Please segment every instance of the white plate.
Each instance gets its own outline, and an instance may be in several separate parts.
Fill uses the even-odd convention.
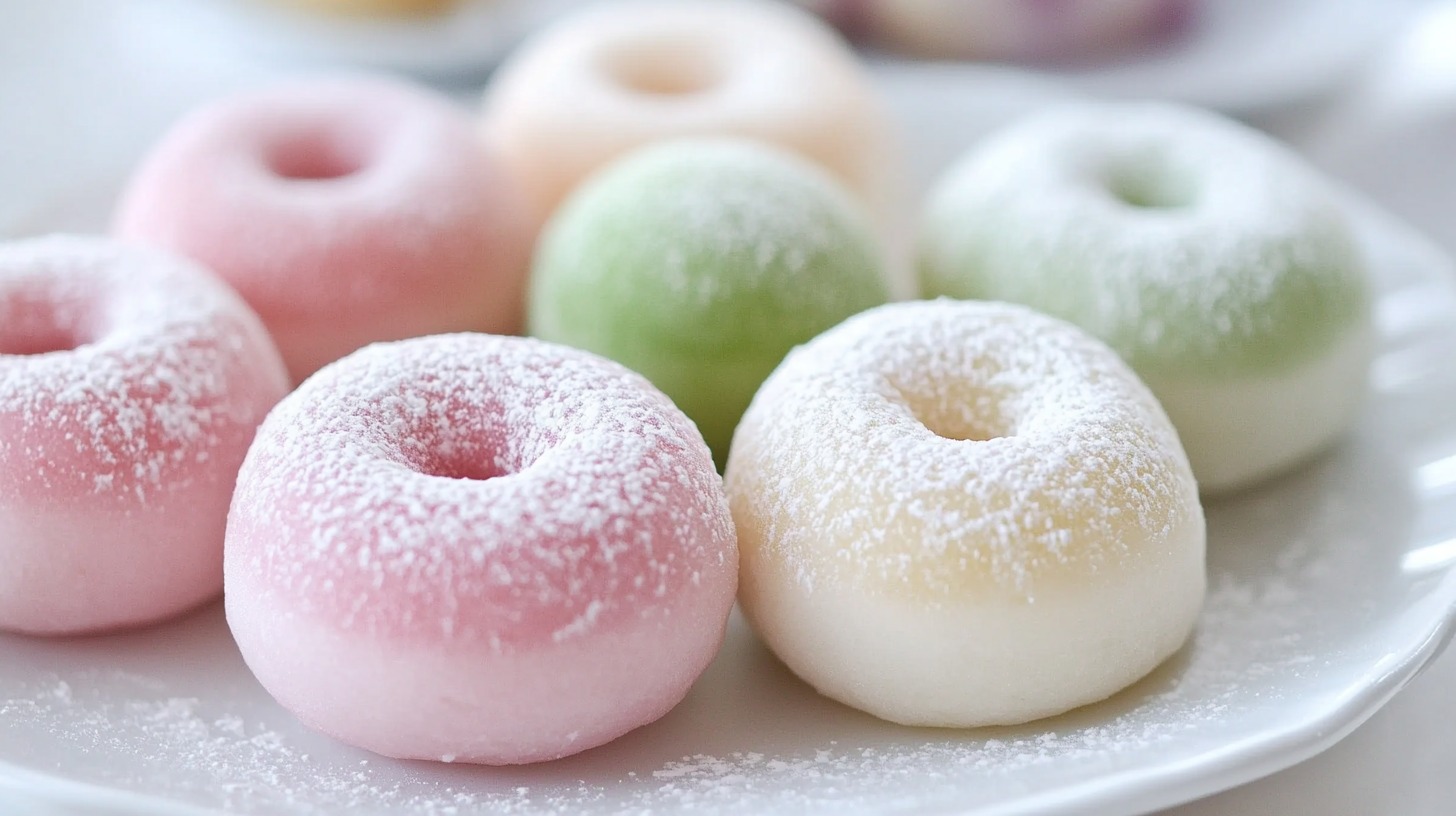
[[[1252,112],[1311,98],[1349,78],[1428,0],[1201,0],[1199,16],[1187,37],[1158,50],[1076,70],[1042,72],[1045,78],[1066,83],[1082,91],[1104,96],[1169,98],[1229,111]],[[977,69],[974,63],[886,61],[898,70],[953,76]]]
[[[269,700],[241,663],[218,606],[167,625],[131,634],[71,641],[0,635],[0,799],[27,812],[177,813],[372,814],[683,812],[1131,814],[1182,802],[1279,770],[1330,746],[1378,709],[1435,655],[1450,633],[1456,585],[1456,289],[1449,261],[1415,235],[1379,214],[1359,208],[1364,243],[1379,274],[1383,349],[1373,373],[1374,395],[1362,425],[1344,445],[1299,473],[1209,507],[1211,594],[1194,641],[1155,674],[1103,704],[1025,727],[953,732],[893,726],[823,699],[783,670],[735,617],[723,652],[683,704],[661,721],[584,755],[534,767],[495,769],[385,760],[311,733]],[[50,209],[31,229],[93,227],[109,194],[98,187],[91,202]]]

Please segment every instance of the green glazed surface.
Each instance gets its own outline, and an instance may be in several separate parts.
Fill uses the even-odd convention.
[[[595,175],[567,201],[547,226],[537,250],[529,295],[528,324],[533,335],[603,354],[643,374],[677,403],[698,425],[721,467],[738,421],[758,387],[788,351],[849,316],[888,300],[882,257],[871,232],[849,198],[825,174],[795,157],[748,142],[704,139],[665,143],[639,150]]]

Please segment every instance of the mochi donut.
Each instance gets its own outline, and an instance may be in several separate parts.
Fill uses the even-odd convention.
[[[1360,250],[1334,192],[1298,159],[1262,135],[1206,112],[1154,103],[1108,103],[1060,107],[1015,123],[975,148],[940,181],[930,197],[921,232],[919,271],[926,294],[1015,301],[1073,322],[1111,344],[1137,371],[1173,418],[1204,492],[1231,490],[1287,469],[1329,445],[1351,424],[1363,401],[1372,348],[1370,284]]]
[[[355,77],[299,81],[222,100],[185,117],[152,151],[129,182],[116,216],[114,233],[127,240],[161,246],[202,261],[226,279],[257,310],[278,343],[293,379],[298,382],[326,363],[372,341],[464,330],[512,333],[521,329],[525,280],[535,228],[518,187],[478,139],[469,116],[431,92],[388,79]]]
[[[1135,48],[1168,41],[1187,29],[1195,14],[1196,0],[961,0],[799,0],[802,4],[821,14],[854,39],[917,57],[1032,62],[1064,62],[1106,57]]]
[[[92,238],[55,236],[0,245],[0,630],[56,635],[109,630],[155,621],[198,605],[221,591],[224,528],[235,477],[258,424],[289,387],[280,357],[258,319],[234,293],[200,267],[182,259]]]
[[[529,290],[528,323],[530,334],[603,354],[645,375],[693,419],[721,464],[726,457],[733,429],[757,388],[789,350],[850,315],[889,299],[877,244],[867,224],[842,188],[811,163],[766,145],[742,140],[688,139],[649,145],[609,166],[579,189],[548,224],[538,248]]]
[[[502,65],[486,92],[484,124],[488,139],[497,144],[544,214],[549,212],[584,178],[617,156],[653,140],[687,136],[738,136],[770,142],[822,165],[877,212],[894,208],[894,169],[889,120],[856,58],[827,26],[794,7],[744,0],[638,0],[599,5],[568,17],[530,39]]]
[[[941,300],[885,305],[852,318],[790,354],[755,397],[734,438],[725,478],[741,551],[741,604],[755,630],[789,668],[823,694],[879,717],[907,725],[963,727],[1022,723],[1103,699],[1139,679],[1179,648],[1192,630],[1205,593],[1205,525],[1194,479],[1172,426],[1149,391],[1108,347],[1068,324],[1012,304]]]
[[[392,757],[497,764],[548,760],[591,748],[662,716],[679,701],[719,648],[736,590],[736,540],[722,488],[703,439],[685,416],[643,378],[595,355],[530,339],[475,335],[444,335],[370,346],[318,372],[268,416],[243,466],[228,525],[225,567],[227,618],[244,657],[265,688],[304,722],[343,741]]]

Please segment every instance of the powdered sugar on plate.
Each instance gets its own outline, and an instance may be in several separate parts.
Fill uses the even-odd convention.
[[[1383,337],[1367,419],[1353,438],[1297,474],[1209,506],[1210,598],[1192,644],[1145,680],[1102,704],[1024,727],[952,732],[893,726],[826,700],[787,674],[735,619],[723,652],[685,702],[665,718],[602,748],[547,765],[493,768],[384,760],[310,732],[269,700],[243,666],[217,607],[155,629],[103,638],[54,641],[0,635],[0,786],[56,803],[102,803],[107,812],[174,813],[340,814],[790,813],[944,812],[1113,814],[1143,812],[1200,796],[1280,769],[1329,746],[1380,707],[1434,655],[1447,633],[1456,587],[1456,430],[1456,310],[1450,263],[1417,239],[1376,215],[1361,213],[1362,241],[1382,279],[1378,321]]]
[[[394,762],[339,745],[304,728],[270,701],[243,667],[217,607],[161,628],[106,638],[62,642],[0,636],[0,785],[12,780],[55,801],[82,801],[96,790],[136,792],[203,812],[310,814],[814,813],[927,812],[980,809],[991,813],[1134,813],[1175,803],[1277,770],[1328,746],[1374,711],[1431,657],[1444,636],[1456,588],[1449,542],[1456,528],[1456,477],[1442,483],[1439,462],[1456,460],[1456,419],[1444,406],[1456,404],[1456,373],[1420,361],[1449,360],[1456,347],[1456,321],[1399,305],[1432,302],[1412,292],[1452,294],[1445,261],[1378,219],[1365,238],[1385,276],[1380,312],[1385,341],[1368,418],[1353,439],[1300,473],[1209,506],[1210,595],[1192,644],[1142,682],[1101,704],[1023,727],[962,731],[905,728],[884,723],[824,699],[786,673],[735,617],[723,652],[685,702],[664,719],[606,746],[553,764],[509,768]],[[1395,376],[1416,365],[1423,376]]]
[[[161,795],[168,799],[240,813],[620,813],[863,812],[975,805],[1006,809],[1056,790],[1101,785],[1101,780],[1217,753],[1240,741],[1267,736],[1363,687],[1386,653],[1391,595],[1407,590],[1391,543],[1366,551],[1353,542],[1399,542],[1403,519],[1371,511],[1401,506],[1400,485],[1374,438],[1357,442],[1306,474],[1211,510],[1214,552],[1210,598],[1194,643],[1146,680],[1106,703],[1026,727],[965,731],[902,728],[884,723],[820,698],[781,669],[736,618],[724,652],[686,702],[662,722],[597,751],[548,765],[500,769],[393,762],[341,746],[306,731],[266,700],[238,659],[216,608],[159,630],[94,641],[0,640],[7,659],[0,673],[0,717],[7,723],[0,758],[66,778]],[[1358,470],[1392,488],[1386,493],[1350,476]]]

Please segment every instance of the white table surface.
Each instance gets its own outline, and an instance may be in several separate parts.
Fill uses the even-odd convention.
[[[272,76],[275,67],[240,68],[239,54],[204,42],[185,43],[158,29],[156,17],[138,12],[133,0],[0,0],[0,226],[15,221],[58,193],[107,175],[142,149],[169,120],[201,97]],[[1261,112],[1259,122],[1314,153],[1336,174],[1346,171],[1376,196],[1423,225],[1439,239],[1456,242],[1456,187],[1442,179],[1456,171],[1427,174],[1409,159],[1382,173],[1378,159],[1410,141],[1401,128],[1434,128],[1456,119],[1432,114],[1456,109],[1456,5],[1442,4],[1412,21],[1404,36],[1395,38],[1361,75],[1322,101],[1293,110]],[[1235,814],[1399,814],[1403,816],[1450,816],[1456,809],[1456,651],[1450,649],[1372,719],[1331,750],[1298,766],[1236,789],[1167,812],[1179,816],[1231,816]],[[1444,165],[1456,169],[1456,127],[1449,128]],[[1441,150],[1441,140],[1424,139],[1427,152]],[[1441,212],[1451,224],[1443,234]],[[0,798],[0,813],[12,812]]]

